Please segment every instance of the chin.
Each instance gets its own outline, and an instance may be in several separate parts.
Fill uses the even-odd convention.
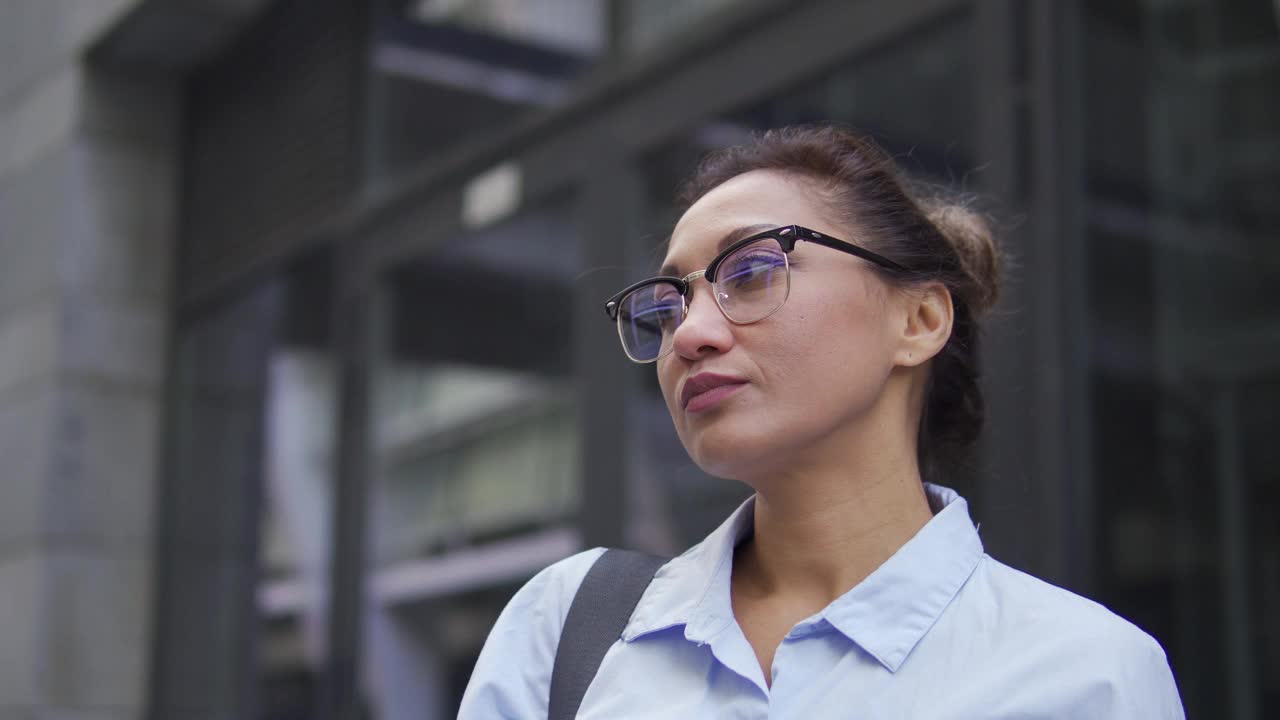
[[[732,422],[730,418],[717,418],[715,422],[688,429],[681,435],[681,440],[691,458],[704,472],[717,477],[741,480],[767,469],[768,459],[776,456],[770,446],[777,438],[760,427],[758,423],[742,422]]]

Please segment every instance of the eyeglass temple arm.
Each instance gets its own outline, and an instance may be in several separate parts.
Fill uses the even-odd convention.
[[[907,268],[879,254],[848,242],[826,236],[819,233],[802,228],[796,228],[796,239],[812,242],[839,251],[857,256],[891,270],[904,273],[909,272]]]

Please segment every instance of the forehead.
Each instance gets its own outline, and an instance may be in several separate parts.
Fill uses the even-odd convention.
[[[735,177],[714,188],[690,207],[680,219],[673,231],[663,267],[676,268],[683,272],[702,267],[714,257],[722,240],[727,236],[744,227],[759,226],[763,229],[794,224],[810,226],[819,229],[828,225],[814,183],[807,179],[774,171],[752,171]]]

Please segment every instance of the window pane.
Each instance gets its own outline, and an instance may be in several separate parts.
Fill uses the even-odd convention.
[[[269,719],[308,716],[313,710],[318,672],[324,664],[325,605],[329,551],[334,388],[329,330],[332,262],[328,253],[318,252],[242,292],[237,298],[185,323],[178,331],[171,472],[166,490],[163,589],[164,608],[158,628],[159,675],[168,707],[196,701],[198,707],[220,708],[228,716]]]
[[[257,646],[260,677],[259,717],[265,720],[300,716],[312,712],[316,694],[316,680],[326,661],[332,502],[337,390],[331,335],[332,255],[321,251],[293,265],[284,278],[284,291],[271,347],[265,360],[265,390],[261,399],[264,422],[262,443],[259,568],[256,596],[260,622]]]
[[[629,54],[641,53],[688,32],[692,28],[700,23],[715,22],[717,13],[738,4],[742,0],[615,0],[614,5],[619,16],[620,36],[619,40],[621,52]]]
[[[575,386],[570,375],[572,281],[579,270],[577,237],[566,200],[556,200],[491,229],[447,239],[437,250],[395,268],[384,278],[379,357],[374,373],[373,463],[365,668],[373,717],[452,717],[490,627],[515,589],[541,568],[580,549],[573,518],[579,504],[579,430]]]
[[[384,3],[384,10],[376,14],[369,69],[366,178],[375,183],[415,169],[458,147],[460,142],[516,123],[528,111],[561,103],[582,74],[596,63],[608,43],[604,0],[531,0],[527,2],[428,0],[407,3]]]

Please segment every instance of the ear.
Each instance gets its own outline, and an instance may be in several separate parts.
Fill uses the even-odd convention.
[[[954,309],[950,293],[942,283],[936,282],[906,290],[901,297],[905,314],[901,327],[895,362],[897,366],[912,367],[925,363],[942,350],[950,336],[954,317]]]

